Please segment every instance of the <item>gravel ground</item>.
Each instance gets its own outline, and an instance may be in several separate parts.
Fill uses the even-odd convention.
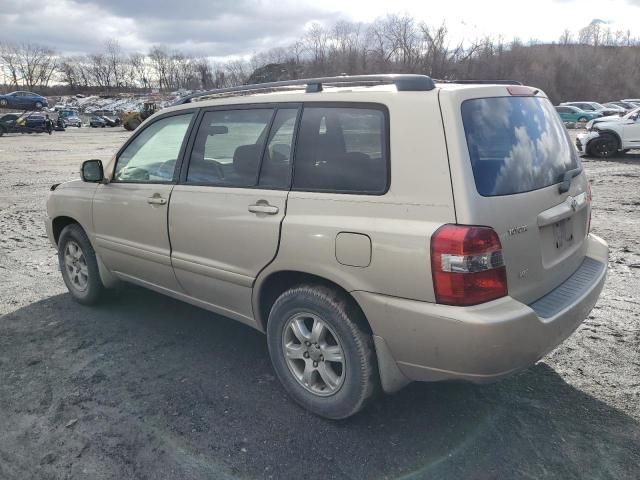
[[[43,224],[45,200],[49,185],[76,177],[81,159],[108,158],[129,133],[119,129],[73,129],[59,134],[2,137],[0,148],[0,479],[107,479],[302,478],[310,479],[443,478],[503,479],[510,478],[585,478],[640,479],[640,246],[637,241],[640,230],[640,154],[603,161],[586,160],[584,164],[592,182],[594,198],[593,231],[608,240],[611,250],[609,277],[602,297],[592,314],[568,341],[532,368],[494,385],[477,386],[458,383],[414,384],[392,396],[382,398],[356,417],[344,422],[323,421],[292,404],[273,376],[263,336],[248,327],[140,288],[126,287],[111,293],[109,301],[94,309],[72,303],[57,269],[55,253],[46,240]]]

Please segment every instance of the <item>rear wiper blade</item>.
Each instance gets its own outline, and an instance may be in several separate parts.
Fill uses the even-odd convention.
[[[582,167],[578,167],[571,170],[566,171],[563,175],[562,181],[559,185],[559,193],[563,193],[567,192],[570,188],[572,179],[582,173]]]

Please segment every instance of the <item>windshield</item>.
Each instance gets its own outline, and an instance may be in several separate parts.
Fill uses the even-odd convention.
[[[509,195],[539,189],[562,181],[563,174],[567,171],[578,167],[578,157],[565,128],[550,102],[546,98],[526,97],[495,97],[473,99],[463,102],[461,109],[467,143],[477,190],[483,196]]]

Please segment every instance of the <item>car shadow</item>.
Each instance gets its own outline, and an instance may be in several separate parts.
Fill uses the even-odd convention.
[[[127,286],[110,294],[108,300],[97,307],[84,307],[73,302],[67,294],[51,297],[0,317],[0,478],[295,478],[318,479],[464,478],[483,479],[530,478],[637,478],[640,468],[640,429],[637,420],[570,385],[544,362],[497,384],[482,386],[460,383],[414,384],[391,396],[383,396],[358,415],[343,422],[327,421],[310,414],[291,402],[273,375],[264,339],[260,333],[238,323],[138,287]]]

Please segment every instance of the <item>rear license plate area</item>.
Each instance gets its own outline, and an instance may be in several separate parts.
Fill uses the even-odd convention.
[[[562,250],[566,248],[573,243],[574,239],[573,222],[573,218],[569,218],[560,221],[553,224],[553,239],[555,243],[555,248],[558,250]]]

